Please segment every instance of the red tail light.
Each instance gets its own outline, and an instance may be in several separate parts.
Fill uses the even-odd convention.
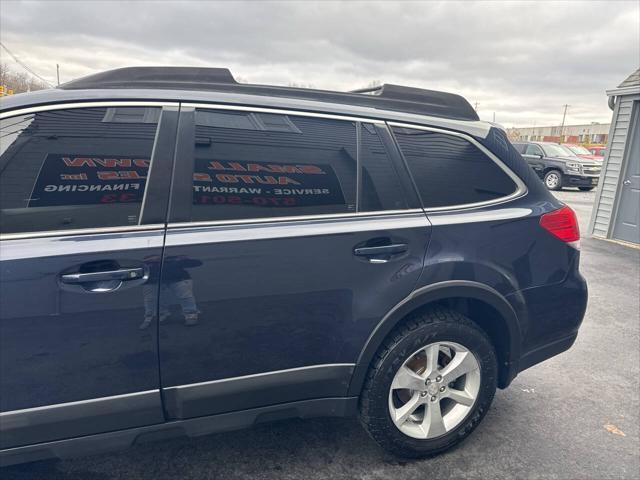
[[[573,242],[578,242],[580,239],[579,227],[575,213],[570,207],[565,206],[557,210],[542,215],[540,219],[540,225],[546,230],[561,240],[568,243]]]

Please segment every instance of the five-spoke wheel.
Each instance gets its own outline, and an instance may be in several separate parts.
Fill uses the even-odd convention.
[[[360,419],[368,433],[384,448],[398,455],[408,457],[423,457],[440,453],[466,438],[484,417],[493,399],[497,382],[498,366],[495,349],[488,334],[480,327],[458,311],[438,307],[434,307],[406,320],[388,336],[372,361],[360,399]]]
[[[459,425],[466,417],[472,409],[480,387],[480,366],[473,353],[460,344],[451,342],[436,342],[428,345],[415,352],[404,362],[393,379],[389,393],[389,411],[396,426],[404,433],[414,438],[428,439],[441,436]]]

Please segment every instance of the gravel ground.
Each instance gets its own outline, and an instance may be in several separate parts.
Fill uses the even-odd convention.
[[[399,461],[384,453],[368,438],[355,419],[324,419],[284,421],[247,430],[214,435],[192,440],[183,439],[142,445],[121,453],[11,467],[0,471],[1,479],[155,479],[389,479],[448,478],[640,479],[639,402],[640,346],[640,250],[600,240],[587,238],[582,240],[582,271],[589,283],[590,295],[589,307],[577,342],[571,350],[520,374],[510,388],[497,393],[494,403],[486,418],[470,438],[455,450],[433,459],[420,461]],[[577,211],[582,230],[586,233],[594,192],[564,191],[557,195]]]

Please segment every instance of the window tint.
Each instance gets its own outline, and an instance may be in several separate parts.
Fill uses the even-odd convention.
[[[4,119],[0,123],[0,232],[11,233],[135,225],[139,223],[140,211],[160,112],[159,108],[120,107],[55,110]]]
[[[530,155],[542,155],[543,153],[541,149],[538,145],[528,144],[526,147],[525,154]]]
[[[356,128],[353,122],[328,119],[271,114],[206,110],[197,110],[196,115],[192,221],[203,221],[356,212]]]
[[[465,139],[452,135],[435,132],[396,127],[393,130],[419,191],[424,207],[429,208],[453,206],[493,200],[513,193],[516,189],[515,184],[499,166],[475,146]]]
[[[361,127],[361,147],[359,151],[362,178],[361,183],[361,194],[359,210],[364,211],[397,210],[406,209],[407,205],[401,184],[396,171],[391,161],[374,125],[363,123]]]

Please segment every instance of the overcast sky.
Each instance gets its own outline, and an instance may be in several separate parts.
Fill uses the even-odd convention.
[[[311,85],[316,88],[346,90],[367,86],[372,80],[461,93],[475,105],[482,119],[491,120],[495,111],[496,121],[506,126],[549,125],[560,123],[564,103],[570,104],[567,123],[609,122],[611,116],[604,91],[617,85],[640,65],[640,1],[612,2],[573,1],[564,3],[485,2],[481,3],[393,2],[350,3],[330,2],[237,2],[48,1],[23,2],[0,0],[0,40],[35,72],[54,82],[56,62],[60,64],[62,81],[110,68],[138,65],[228,66],[236,77],[252,83]],[[3,50],[1,60],[17,70],[21,69]]]

